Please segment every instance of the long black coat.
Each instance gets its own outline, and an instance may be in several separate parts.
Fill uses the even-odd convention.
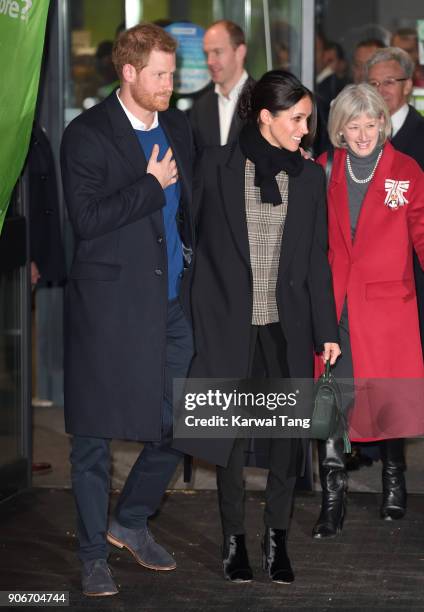
[[[65,319],[65,414],[67,432],[74,434],[138,440],[156,440],[160,438],[168,296],[166,243],[162,211],[165,201],[164,191],[155,177],[146,173],[147,163],[137,137],[114,92],[106,100],[75,119],[65,131],[61,154],[63,181],[66,201],[76,240],[76,249],[67,289]],[[186,246],[192,245],[190,213],[191,193],[192,137],[186,116],[178,110],[172,109],[159,114],[159,121],[166,134],[178,166],[182,192],[179,219],[180,234]]]
[[[197,220],[196,260],[193,273],[192,296],[192,314],[195,343],[195,354],[190,371],[192,378],[246,378],[248,371],[249,345],[252,315],[252,279],[244,194],[245,160],[237,144],[206,150],[198,170],[194,195]],[[332,286],[332,279],[327,257],[327,239],[325,178],[322,169],[312,161],[304,160],[301,175],[289,178],[288,211],[283,235],[276,293],[281,325],[288,347],[287,357],[291,378],[312,378],[314,348],[320,350],[324,342],[338,342],[338,333]],[[198,440],[175,440],[175,447],[214,463],[226,465],[232,442],[228,439]]]

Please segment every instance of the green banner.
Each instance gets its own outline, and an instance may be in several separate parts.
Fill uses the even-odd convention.
[[[37,96],[49,0],[0,0],[0,73],[1,77],[0,102],[0,233],[2,228],[12,191],[22,170],[28,149]]]

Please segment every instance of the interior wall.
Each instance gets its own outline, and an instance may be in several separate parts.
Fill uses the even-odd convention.
[[[379,37],[388,45],[391,33],[401,27],[414,27],[417,19],[424,19],[424,0],[403,0],[401,4],[398,0],[354,0],[317,0],[317,23],[322,25],[324,33],[329,40],[341,43],[350,59],[354,46],[361,40],[371,37]]]
[[[376,0],[378,19],[381,24],[390,30],[393,31],[401,27],[416,27],[416,19],[424,19],[424,4],[423,0],[403,0],[403,2],[399,2],[399,0]]]

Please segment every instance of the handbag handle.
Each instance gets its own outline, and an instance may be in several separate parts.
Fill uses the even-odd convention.
[[[325,363],[324,380],[328,382],[330,380],[331,376],[331,369],[330,360],[327,360]]]
[[[346,418],[344,414],[340,412],[340,415],[344,424],[343,441],[344,439],[344,453],[351,453],[351,446],[348,433],[348,426],[346,422]],[[332,381],[332,376],[331,369],[330,360],[325,361],[325,370],[323,376],[324,382],[328,382]]]

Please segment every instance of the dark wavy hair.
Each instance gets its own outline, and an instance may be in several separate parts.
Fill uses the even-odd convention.
[[[313,109],[311,115],[308,119],[308,133],[302,140],[302,146],[308,147],[312,144],[316,134],[317,118],[316,104],[314,94],[307,88],[291,73],[283,70],[273,70],[266,73],[256,82],[247,82],[242,91],[238,103],[237,111],[242,120],[248,122],[257,123],[261,109],[266,109],[275,117],[279,111],[287,110],[296,104],[306,96],[310,98]]]

